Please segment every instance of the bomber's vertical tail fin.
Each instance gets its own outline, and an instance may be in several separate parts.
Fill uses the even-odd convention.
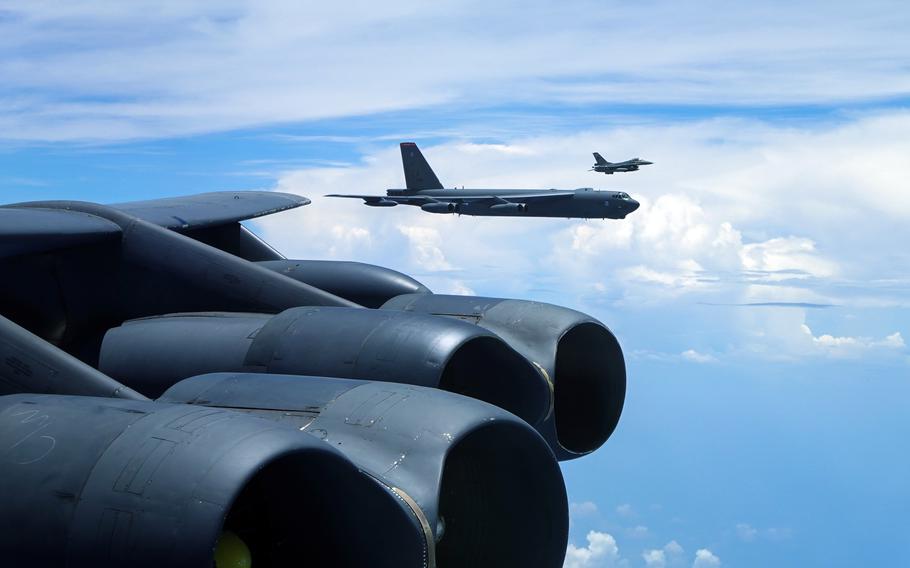
[[[593,152],[593,155],[595,159],[597,165],[607,165],[609,162],[602,157],[598,152]]]
[[[415,143],[411,142],[402,142],[400,145],[404,172],[406,183],[406,188],[413,191],[425,189],[442,189],[444,188]]]

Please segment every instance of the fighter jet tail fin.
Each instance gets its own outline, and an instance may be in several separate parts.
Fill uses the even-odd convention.
[[[416,191],[426,189],[442,189],[444,188],[415,143],[411,142],[402,142],[400,145],[407,190]]]
[[[593,152],[593,155],[595,159],[597,165],[605,165],[609,163],[609,162],[602,157],[598,152]]]

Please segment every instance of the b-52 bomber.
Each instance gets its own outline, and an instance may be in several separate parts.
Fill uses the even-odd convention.
[[[553,189],[445,189],[415,143],[405,142],[400,144],[406,187],[402,189],[387,189],[386,196],[370,195],[349,195],[331,194],[326,196],[363,199],[365,205],[375,207],[391,207],[401,204],[416,206],[427,212],[487,216],[511,216],[622,219],[639,207],[639,203],[623,191],[596,191],[591,188],[583,188],[567,190]]]
[[[624,172],[637,171],[640,166],[652,165],[653,162],[636,158],[620,162],[610,162],[603,158],[598,152],[594,152],[595,163],[590,171],[594,171],[606,174],[612,174],[616,172]]]
[[[0,547],[5,565],[18,566],[173,568],[324,566],[344,568],[562,567],[568,532],[567,496],[558,463],[596,450],[613,433],[623,406],[627,375],[619,342],[600,321],[568,308],[530,301],[435,294],[413,278],[386,268],[360,263],[287,259],[253,234],[241,221],[305,205],[305,197],[275,192],[231,192],[110,205],[73,201],[41,201],[0,206]]]

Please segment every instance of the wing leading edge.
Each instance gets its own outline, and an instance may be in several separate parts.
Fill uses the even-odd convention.
[[[180,230],[188,230],[206,228],[264,216],[309,204],[310,200],[304,197],[287,193],[258,191],[204,193],[192,196],[170,198],[115,204],[110,206],[147,221],[169,229]]]

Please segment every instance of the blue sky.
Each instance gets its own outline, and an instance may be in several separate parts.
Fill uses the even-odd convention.
[[[676,3],[652,0],[644,2],[481,3],[467,1],[303,6],[289,2],[222,2],[216,7],[190,2],[50,4],[0,1],[0,195],[4,202],[61,198],[113,202],[225,189],[279,189],[313,197],[313,205],[255,223],[255,229],[291,257],[357,260],[389,266],[412,274],[437,291],[552,301],[593,314],[615,330],[626,352],[630,383],[626,408],[617,432],[598,453],[564,466],[572,507],[572,535],[566,568],[711,566],[910,566],[910,483],[908,396],[910,392],[910,190],[910,8],[899,2]],[[321,198],[325,193],[377,193],[402,183],[397,142],[417,140],[445,185],[624,189],[643,203],[626,221],[453,218],[406,209],[372,210],[350,201]],[[587,172],[592,150],[618,160],[638,155],[656,164],[634,174],[600,176]]]

